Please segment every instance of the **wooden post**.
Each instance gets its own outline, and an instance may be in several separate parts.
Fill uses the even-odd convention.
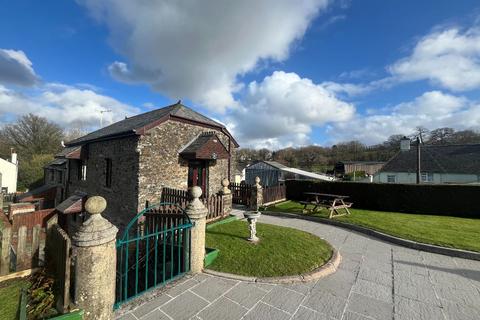
[[[9,274],[10,264],[10,255],[11,233],[11,228],[9,227],[5,227],[4,225],[4,229],[0,231],[0,276]]]

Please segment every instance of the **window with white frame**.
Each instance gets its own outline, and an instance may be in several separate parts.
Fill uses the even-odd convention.
[[[421,174],[421,178],[422,182],[433,182],[433,173],[423,172]]]
[[[387,182],[390,183],[395,183],[396,181],[396,176],[394,175],[387,175]]]

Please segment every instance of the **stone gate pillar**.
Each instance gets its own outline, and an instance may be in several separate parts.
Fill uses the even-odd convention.
[[[185,210],[190,219],[193,224],[191,231],[191,255],[190,253],[191,269],[191,273],[199,273],[203,270],[205,253],[205,240],[206,218],[208,210],[199,198],[202,194],[201,188],[197,186],[193,186],[189,191],[192,200],[187,206]]]
[[[116,261],[116,253],[115,240],[118,229],[107,220],[101,216],[107,205],[106,201],[103,197],[95,196],[89,198],[85,205],[85,209],[91,215],[80,227],[72,238],[72,242],[75,258],[75,302],[78,307],[84,310],[84,319],[109,320],[113,319],[113,305],[115,301]]]
[[[255,184],[252,189],[252,191],[250,205],[249,211],[259,211],[259,208],[262,206],[263,202],[263,189],[261,185],[260,184],[260,178],[257,176],[255,179]]]
[[[222,188],[219,193],[222,197],[223,207],[223,214],[224,216],[230,214],[232,210],[232,204],[233,196],[231,191],[228,187],[230,183],[226,178],[222,180]]]

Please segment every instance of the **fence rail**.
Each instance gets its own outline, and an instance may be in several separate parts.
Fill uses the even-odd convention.
[[[177,204],[180,208],[176,206],[172,206],[163,204],[162,206],[156,209],[155,213],[161,213],[166,214],[175,213],[179,213],[179,210],[185,209],[188,203],[189,198],[188,191],[170,188],[163,188],[162,193],[161,202],[165,202]],[[207,198],[202,198],[200,199],[206,207],[208,209],[207,222],[210,222],[221,218],[229,214],[229,212],[225,212],[224,207],[223,197],[220,195],[212,195]]]

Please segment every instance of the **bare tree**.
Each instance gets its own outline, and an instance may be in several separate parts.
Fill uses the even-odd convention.
[[[430,131],[426,128],[422,126],[418,126],[415,128],[415,132],[412,138],[420,137],[420,142],[423,143],[428,140]]]
[[[32,114],[28,114],[17,120],[17,122],[6,126],[0,130],[0,140],[9,147],[15,148],[21,158],[28,159],[34,155],[43,154],[53,154],[57,152],[61,149],[61,143],[63,136],[63,132],[61,127],[54,123],[49,121],[45,118],[40,117]]]
[[[439,128],[432,131],[431,130],[430,139],[427,141],[431,144],[446,144],[451,142],[451,138],[452,138],[455,131],[453,128],[443,127],[445,128]]]

